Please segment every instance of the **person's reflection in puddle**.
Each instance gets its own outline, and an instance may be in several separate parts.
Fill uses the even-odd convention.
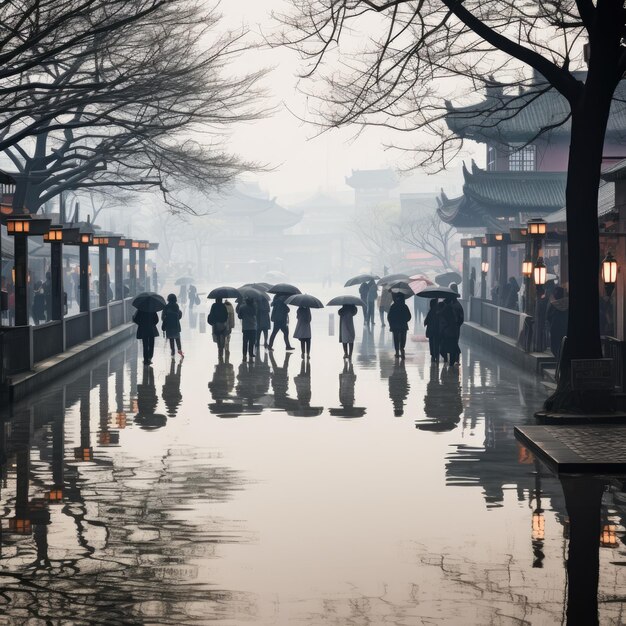
[[[416,428],[420,430],[439,432],[451,431],[459,424],[463,409],[463,405],[458,371],[451,367],[444,367],[440,373],[438,363],[432,363],[430,369],[430,376],[424,399],[424,411],[427,419],[416,421]]]
[[[226,353],[226,357],[219,360],[215,366],[213,376],[211,380],[208,384],[209,391],[214,402],[208,405],[211,413],[223,417],[236,417],[242,413],[243,409],[242,403],[236,398],[231,395],[235,386],[235,373],[233,365],[229,362],[228,353]]]
[[[392,372],[388,379],[389,391],[389,396],[392,402],[394,409],[394,416],[399,417],[404,414],[404,403],[408,396],[410,387],[408,381],[408,377],[404,361],[399,361],[395,360]]]
[[[314,417],[319,415],[323,412],[323,407],[311,407],[310,403],[312,398],[310,362],[307,360],[302,360],[299,374],[294,377],[294,381],[296,392],[297,400],[293,401],[293,407],[286,412],[290,415],[301,417]]]
[[[292,352],[286,352],[284,358],[283,365],[279,368],[272,351],[269,356],[272,368],[271,379],[271,385],[274,396],[274,404],[275,408],[283,409],[287,408],[288,402],[289,377],[288,372],[289,360],[291,356]]]
[[[258,398],[268,395],[270,384],[271,372],[269,364],[267,351],[261,359],[258,349],[257,352],[254,363],[256,382],[256,394]]]
[[[243,411],[246,413],[258,414],[263,410],[263,406],[254,402],[261,396],[257,389],[257,381],[255,367],[252,362],[242,361],[238,368],[236,391],[237,396],[244,400],[243,405]]]
[[[170,372],[166,375],[162,390],[162,397],[167,408],[167,414],[170,418],[176,416],[178,408],[182,401],[182,395],[180,390],[182,363],[181,359],[177,365],[175,359],[172,358],[170,362]]]
[[[137,408],[138,412],[134,420],[142,429],[151,430],[157,429],[165,426],[167,419],[166,415],[157,414],[156,410],[158,403],[158,399],[154,379],[154,372],[151,366],[143,366],[142,383],[137,385]]]
[[[376,349],[373,331],[368,327],[364,325],[361,341],[358,347],[357,362],[366,367],[371,367],[376,361]]]
[[[355,385],[357,377],[355,376],[352,362],[345,360],[342,372],[339,375],[339,401],[342,408],[330,408],[329,411],[332,416],[348,418],[356,418],[364,416],[367,408],[355,406]]]

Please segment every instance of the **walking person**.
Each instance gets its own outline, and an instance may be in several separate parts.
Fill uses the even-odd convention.
[[[235,312],[234,308],[232,304],[228,299],[224,303],[228,316],[228,325],[227,332],[225,338],[225,350],[227,357],[230,353],[230,341],[233,330],[235,326]]]
[[[438,300],[434,298],[430,300],[430,307],[428,312],[424,321],[424,325],[426,328],[426,336],[429,341],[431,360],[434,364],[439,362],[440,344],[440,324],[438,304]]]
[[[259,347],[261,342],[261,336],[264,336],[264,348],[268,348],[268,335],[271,327],[270,312],[270,305],[268,300],[264,297],[257,302],[257,333],[256,346]]]
[[[300,340],[301,348],[301,359],[310,358],[311,336],[311,320],[312,318],[310,308],[302,306],[298,308],[296,316],[297,320],[297,324],[294,334],[294,338]]]
[[[249,360],[253,362],[254,354],[254,347],[256,342],[257,330],[257,312],[254,299],[250,297],[246,297],[244,301],[237,307],[238,316],[241,320],[242,324],[243,340],[243,360],[245,361],[248,354]]]
[[[181,305],[185,305],[187,302],[187,298],[188,290],[186,285],[181,283],[178,296],[178,300]]]
[[[152,312],[137,310],[133,316],[132,320],[137,326],[136,338],[142,340],[143,348],[143,362],[145,366],[151,364],[154,352],[154,345],[155,339],[158,335],[157,325],[159,321],[158,313]]]
[[[354,317],[357,313],[357,306],[350,304],[341,307],[338,312],[340,321],[339,336],[339,340],[343,347],[344,355],[344,359],[352,359],[355,338]]]
[[[389,327],[393,335],[395,354],[395,358],[405,359],[405,350],[408,327],[408,323],[412,318],[411,313],[405,302],[405,298],[402,293],[393,294],[393,302],[391,306],[387,317],[388,321]]]
[[[378,296],[378,289],[375,280],[371,280],[368,284],[367,299],[367,321],[368,325],[373,326],[375,322],[376,301]]]
[[[271,321],[273,324],[272,332],[270,336],[268,349],[272,351],[275,338],[278,332],[282,332],[284,337],[286,348],[289,351],[294,349],[289,343],[288,324],[289,308],[285,301],[285,295],[276,295],[272,302],[272,308]]]
[[[200,305],[201,301],[197,293],[197,288],[193,285],[189,285],[188,292],[189,305],[191,309],[192,308],[197,305]]]
[[[167,297],[167,303],[161,314],[162,330],[169,341],[172,359],[175,355],[175,345],[182,359],[184,356],[181,344],[181,329],[180,320],[182,317],[182,312],[179,307],[177,302],[177,298],[175,294],[171,293]]]
[[[550,331],[550,344],[553,355],[558,359],[560,359],[561,348],[563,339],[567,334],[568,318],[569,300],[563,287],[558,286],[554,289],[552,299],[548,306],[546,316]]]
[[[229,317],[228,311],[221,298],[216,298],[216,300],[212,305],[209,313],[207,317],[207,322],[212,328],[212,335],[213,341],[218,345],[218,358],[222,360],[226,343],[226,337],[230,334]],[[234,326],[234,318],[233,323]]]
[[[444,361],[448,360],[450,367],[459,362],[460,350],[459,343],[461,326],[464,322],[464,313],[461,305],[456,298],[446,298],[441,309],[441,350],[444,357]]]
[[[385,318],[388,313],[390,308],[393,301],[392,295],[390,290],[383,286],[382,288],[381,295],[378,301],[379,305],[379,312],[381,324],[384,329],[385,326]]]
[[[359,295],[364,304],[363,310],[364,320],[364,325],[368,324],[369,315],[368,304],[369,284],[366,282],[360,285],[359,290]]]

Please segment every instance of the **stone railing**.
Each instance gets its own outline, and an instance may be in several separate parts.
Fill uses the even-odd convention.
[[[525,326],[529,326],[530,317],[524,313],[496,305],[491,302],[472,297],[469,302],[469,321],[500,335],[519,342]]]

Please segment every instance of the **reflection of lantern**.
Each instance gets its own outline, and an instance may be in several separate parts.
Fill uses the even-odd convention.
[[[527,256],[523,262],[522,265],[522,273],[525,278],[530,278],[533,272],[533,264],[530,258],[530,257]]]
[[[617,262],[610,250],[602,262],[601,274],[605,289],[606,295],[610,297],[614,290],[617,279]]]
[[[93,449],[90,447],[79,447],[74,449],[74,454],[75,460],[88,462],[93,460]]]
[[[136,398],[132,399],[131,400],[131,411],[134,413],[138,413],[139,411],[138,406],[138,402]]]
[[[546,284],[547,269],[542,257],[539,258],[534,268],[534,281],[537,286],[541,287]]]
[[[123,429],[126,427],[127,423],[127,417],[125,412],[123,411],[119,411],[115,413],[115,424],[117,428]]]
[[[518,463],[523,464],[530,464],[534,463],[535,458],[532,452],[531,452],[524,446],[518,442]]]
[[[47,500],[50,502],[58,502],[62,501],[63,497],[63,492],[62,488],[58,487],[53,487],[47,494]]]
[[[30,519],[14,517],[9,520],[9,527],[10,531],[16,534],[31,534],[32,528]]]
[[[600,541],[602,547],[607,547],[611,548],[616,547],[619,545],[616,534],[616,525],[612,524],[604,524],[602,528],[601,536]]]
[[[543,512],[539,509],[533,512],[532,519],[532,540],[541,540],[545,539],[545,518]]]

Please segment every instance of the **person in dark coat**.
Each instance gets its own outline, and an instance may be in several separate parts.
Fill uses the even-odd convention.
[[[396,358],[405,358],[405,348],[408,329],[408,323],[412,318],[411,313],[405,302],[404,294],[394,294],[393,299],[393,303],[390,308],[387,318],[388,324],[393,336],[394,345]]]
[[[271,322],[273,322],[273,327],[269,342],[268,349],[273,351],[273,346],[276,335],[280,331],[282,332],[285,340],[286,350],[293,350],[294,348],[290,345],[288,324],[289,308],[285,301],[285,296],[280,295],[276,295],[272,302],[272,307]]]
[[[238,316],[242,323],[243,343],[243,358],[244,362],[249,354],[249,360],[253,362],[254,354],[254,347],[256,343],[257,329],[257,312],[254,299],[247,296],[242,304],[238,306]]]
[[[46,320],[51,322],[52,318],[52,285],[51,272],[47,271],[45,276],[47,277],[42,285],[45,302]]]
[[[518,296],[520,289],[519,283],[517,281],[514,277],[510,277],[508,282],[504,290],[502,302],[504,307],[513,310],[519,310],[519,298]]]
[[[172,358],[175,356],[175,343],[178,350],[178,354],[182,357],[184,357],[181,344],[181,329],[180,320],[182,317],[182,312],[177,303],[177,299],[175,294],[172,293],[167,296],[167,304],[163,310],[161,316],[162,326],[162,330],[169,341]]]
[[[262,334],[264,337],[264,347],[268,349],[268,335],[271,327],[270,312],[270,305],[268,300],[264,297],[257,302],[257,337],[256,342],[257,348],[260,346]]]
[[[188,296],[189,304],[190,308],[200,304],[201,302],[197,292],[197,288],[193,285],[189,285],[188,292]]]
[[[41,321],[45,321],[46,317],[46,303],[42,282],[38,280],[34,287],[31,311],[32,317],[35,325],[39,325]]]
[[[355,337],[355,331],[353,318],[357,313],[357,307],[354,305],[343,305],[338,312],[340,322],[339,327],[339,340],[343,347],[344,355],[344,359],[352,359]]]
[[[143,346],[143,360],[144,364],[149,365],[152,361],[154,350],[154,340],[158,335],[157,325],[159,321],[158,313],[137,310],[133,316],[132,320],[137,326],[136,338],[142,340]]]
[[[430,300],[430,306],[429,311],[424,320],[424,325],[426,328],[426,337],[428,338],[431,357],[431,361],[438,364],[440,349],[440,322],[438,304],[438,300],[435,298]]]
[[[468,283],[469,296],[473,298],[475,294],[476,278],[476,270],[473,266],[471,269],[470,276]]]
[[[553,297],[548,306],[546,315],[548,324],[550,329],[550,342],[551,350],[555,357],[559,360],[563,338],[567,335],[569,301],[562,286],[556,286],[553,292]]]
[[[441,351],[444,357],[444,361],[448,361],[450,366],[458,362],[460,351],[459,343],[461,326],[464,322],[464,314],[462,306],[456,298],[446,298],[440,311],[440,315],[441,323],[440,327],[441,331]]]
[[[213,303],[207,318],[207,322],[212,328],[212,333],[213,339],[218,346],[218,358],[222,360],[226,343],[226,339],[230,334],[229,313],[227,308],[220,297]]]

